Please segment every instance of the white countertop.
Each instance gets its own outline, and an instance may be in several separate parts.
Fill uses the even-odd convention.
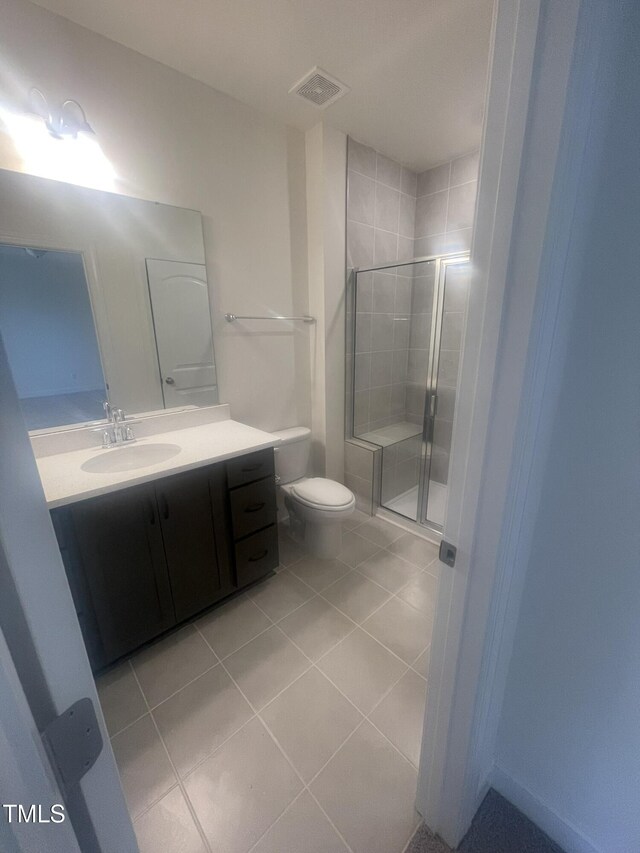
[[[218,422],[180,429],[142,438],[122,447],[138,447],[143,445],[164,444],[179,444],[180,450],[175,455],[164,461],[127,471],[100,473],[85,471],[81,466],[95,456],[118,452],[117,449],[88,448],[37,458],[37,463],[47,502],[49,508],[57,507],[170,475],[273,446],[279,443],[274,435],[230,419]]]

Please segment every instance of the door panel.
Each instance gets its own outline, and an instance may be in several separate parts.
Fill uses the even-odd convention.
[[[410,520],[440,531],[444,523],[447,498],[447,480],[461,344],[465,322],[470,265],[466,254],[450,254],[355,272],[352,396],[352,436],[381,447],[380,505]],[[375,311],[376,301],[394,314]]]
[[[167,478],[157,485],[156,492],[171,587],[177,620],[182,621],[214,603],[223,594],[217,556],[212,503],[209,483],[210,469],[199,469]]]
[[[165,407],[192,405],[210,405],[218,402],[216,371],[214,362],[212,333],[206,269],[204,265],[177,262],[165,260],[147,259],[146,263],[157,350]]]
[[[455,407],[467,304],[470,273],[470,265],[467,258],[443,259],[440,266],[438,290],[438,328],[432,360],[432,374],[427,408],[428,460],[425,475],[422,522],[439,529],[444,525],[448,495],[448,474]]]
[[[74,504],[71,509],[78,545],[107,662],[111,662],[154,637],[175,623],[159,521],[152,486],[140,486]]]

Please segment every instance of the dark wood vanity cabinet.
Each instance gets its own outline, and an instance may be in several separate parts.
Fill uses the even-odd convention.
[[[232,559],[226,534],[225,511],[226,486],[224,464],[178,474],[158,481],[155,488],[166,561],[176,621],[182,622],[209,606],[235,588],[232,572]]]
[[[163,542],[153,487],[144,485],[130,488],[53,511],[57,529],[64,528],[67,553],[61,548],[68,574],[73,573],[73,579],[70,583],[85,637],[94,664],[99,666],[116,659],[171,626],[175,621],[173,606],[165,562]]]
[[[278,553],[273,453],[271,449],[170,476],[139,486],[130,487],[53,510],[52,517],[83,634],[94,671],[104,667],[273,570],[278,564]]]

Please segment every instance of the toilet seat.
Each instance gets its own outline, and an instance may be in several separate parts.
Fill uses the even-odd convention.
[[[348,488],[337,482],[329,479],[317,477],[306,479],[292,485],[291,494],[296,500],[305,506],[320,510],[341,512],[354,503],[354,495]]]

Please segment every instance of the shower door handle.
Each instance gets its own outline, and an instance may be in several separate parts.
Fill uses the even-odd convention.
[[[429,407],[429,417],[433,419],[436,415],[437,411],[437,394],[430,394]]]

